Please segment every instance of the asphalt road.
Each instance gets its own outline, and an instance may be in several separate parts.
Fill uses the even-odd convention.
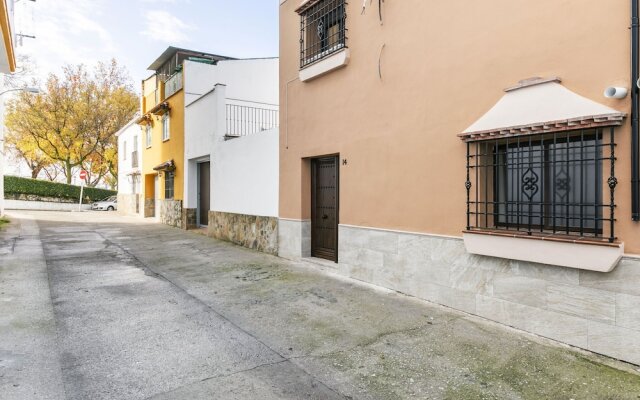
[[[633,366],[581,352],[460,313],[332,275],[314,265],[290,262],[183,231],[111,213],[33,213],[13,214],[11,224],[0,232],[0,399],[385,399],[408,398],[445,399],[640,399],[640,377]]]

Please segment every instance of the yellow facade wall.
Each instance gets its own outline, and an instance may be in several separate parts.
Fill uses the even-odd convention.
[[[183,200],[184,174],[184,104],[184,91],[180,90],[165,100],[169,105],[170,109],[169,113],[170,117],[170,138],[164,142],[162,139],[162,116],[151,115],[152,133],[152,140],[151,147],[146,148],[146,134],[143,129],[143,159],[142,163],[143,167],[142,175],[144,175],[142,192],[145,194],[145,198],[154,198],[154,191],[153,180],[148,176],[154,176],[158,173],[152,169],[158,165],[168,161],[173,160],[176,167],[174,179],[174,200]],[[157,198],[164,199],[164,177],[160,177]],[[144,112],[154,106],[147,103]]]

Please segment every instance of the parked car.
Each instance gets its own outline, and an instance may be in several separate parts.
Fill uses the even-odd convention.
[[[111,196],[101,201],[95,202],[92,204],[91,208],[92,210],[105,211],[112,211],[117,210],[117,196]]]

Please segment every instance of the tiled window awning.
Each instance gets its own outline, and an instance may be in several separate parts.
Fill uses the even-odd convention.
[[[314,5],[322,1],[323,0],[302,0],[301,3],[295,11],[299,14],[303,13]]]
[[[169,111],[170,107],[168,102],[161,102],[155,106],[150,110],[149,111],[150,114],[158,115],[162,115]]]
[[[562,86],[559,78],[535,78],[519,82],[517,86],[506,89],[506,93],[493,108],[462,133],[458,135],[464,142],[496,139],[513,136],[575,130],[599,127],[621,125],[626,114],[613,109],[581,96]]]
[[[136,120],[136,123],[139,125],[147,125],[151,123],[152,121],[152,119],[150,115],[148,114],[144,114],[146,115],[143,115]]]
[[[176,168],[174,160],[170,160],[158,165],[157,166],[153,168],[153,170],[158,171],[175,171]]]

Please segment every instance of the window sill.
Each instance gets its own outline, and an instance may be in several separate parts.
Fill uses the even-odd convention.
[[[345,48],[340,51],[336,52],[305,67],[299,71],[299,79],[303,82],[309,81],[324,75],[332,71],[343,67],[348,64],[350,57],[350,53],[348,48]]]
[[[165,143],[163,142],[167,142],[171,139],[169,138],[165,139],[163,139],[162,142]]]
[[[539,263],[578,269],[602,272],[610,272],[615,268],[624,253],[624,243],[611,243],[594,239],[582,238],[560,238],[556,236],[529,236],[503,232],[463,231],[463,238],[467,251],[472,254]]]

